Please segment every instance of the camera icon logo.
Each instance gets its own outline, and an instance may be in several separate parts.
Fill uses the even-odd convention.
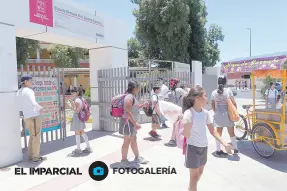
[[[97,161],[93,163],[92,163],[89,168],[89,174],[92,179],[96,181],[101,181],[103,180],[108,176],[109,170],[108,166],[103,162],[101,161]]]
[[[102,167],[97,167],[93,169],[93,175],[98,176],[103,176],[105,171]]]

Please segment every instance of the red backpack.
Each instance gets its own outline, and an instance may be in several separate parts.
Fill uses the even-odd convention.
[[[89,120],[91,113],[90,114],[90,109],[87,103],[84,99],[81,99],[82,103],[82,109],[78,115],[80,121],[85,122],[87,122]]]
[[[114,96],[111,101],[110,109],[110,113],[112,117],[122,117],[122,116],[124,112],[124,100],[127,94],[127,93],[123,94],[122,94]],[[135,98],[133,98],[133,106],[135,102]]]

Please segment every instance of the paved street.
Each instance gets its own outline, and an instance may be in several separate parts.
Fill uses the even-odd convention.
[[[90,164],[95,161],[99,160],[105,162],[108,166],[117,164],[121,157],[120,151],[122,142],[122,138],[116,133],[89,131],[88,135],[91,140],[91,144],[94,150],[92,154],[85,156],[76,158],[66,157],[75,147],[75,137],[70,134],[64,142],[60,140],[48,143],[42,144],[42,154],[48,157],[48,160],[40,164],[39,167],[79,167],[83,175],[81,176],[18,176],[14,175],[14,167],[20,167],[27,168],[37,166],[28,162],[27,161],[26,151],[24,161],[1,171],[0,172],[0,191],[64,191],[68,190],[73,191],[87,190],[112,191],[127,191],[166,190],[170,191],[179,190],[188,190],[189,172],[184,166],[184,157],[178,148],[171,148],[163,145],[170,139],[171,128],[160,130],[159,132],[162,136],[162,140],[156,141],[151,141],[147,135],[150,128],[150,124],[145,124],[139,132],[138,141],[141,154],[151,162],[146,167],[175,167],[177,175],[125,175],[113,174],[111,169],[108,176],[104,181],[96,182],[89,177],[88,170]],[[244,141],[238,143],[241,154],[238,156],[230,156],[226,158],[215,158],[212,153],[215,151],[215,140],[209,135],[209,141],[208,162],[199,185],[199,191],[243,191],[258,190],[262,191],[277,190],[281,190],[287,187],[287,152],[276,152],[274,156],[267,160],[260,157],[254,150],[250,142]],[[240,109],[242,104],[248,104],[252,102],[249,92],[241,92],[236,98],[238,104]],[[229,141],[226,130],[223,137]],[[129,150],[129,159],[133,158],[132,152]],[[84,142],[81,147],[84,148]]]

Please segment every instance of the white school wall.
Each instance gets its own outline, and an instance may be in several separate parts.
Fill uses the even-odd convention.
[[[80,28],[79,33],[75,34],[63,29],[47,27],[42,25],[31,23],[29,17],[29,0],[11,0],[4,3],[0,6],[0,97],[0,104],[2,109],[0,109],[0,117],[2,132],[0,135],[0,146],[1,152],[0,163],[0,167],[7,166],[22,160],[22,150],[20,132],[20,120],[15,98],[18,85],[17,70],[16,47],[16,36],[33,39],[50,43],[54,43],[79,47],[90,49],[90,69],[91,99],[94,103],[98,101],[97,88],[97,70],[115,67],[122,67],[128,65],[127,41],[128,40],[127,31],[127,26],[120,21],[106,16],[97,11],[97,16],[104,20],[104,39],[96,38],[92,32],[90,36],[81,34],[81,31],[86,32],[81,22],[75,21],[72,26]],[[66,0],[53,0],[61,3],[70,9],[79,10],[90,15],[95,14],[95,10],[87,8],[82,5]],[[92,106],[93,120],[93,130],[100,129],[99,124],[98,106]]]

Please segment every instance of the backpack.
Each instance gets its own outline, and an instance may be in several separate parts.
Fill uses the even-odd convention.
[[[82,99],[81,98],[82,104],[82,108],[78,115],[79,120],[83,122],[87,122],[89,120],[91,113],[90,114],[90,109],[86,101]]]
[[[175,134],[177,146],[178,148],[183,150],[183,154],[185,154],[186,150],[186,145],[187,147],[186,141],[186,137],[184,135],[184,126],[181,122],[182,118],[181,120],[180,118],[176,124],[175,129]],[[192,110],[191,109],[192,115],[191,123],[193,123],[193,121],[194,115]]]
[[[117,95],[112,98],[110,108],[110,113],[112,117],[122,117],[122,116],[124,113],[124,100],[127,94],[119,94],[121,95]],[[134,97],[133,100],[133,106],[135,102],[135,101]]]
[[[146,116],[151,117],[153,114],[153,110],[154,112],[155,107],[152,107],[152,100],[151,100],[153,95],[152,95],[149,100],[148,103],[148,107],[143,107],[143,111],[145,112]],[[159,95],[153,94],[157,96],[157,100],[156,105],[158,102],[158,96]]]

